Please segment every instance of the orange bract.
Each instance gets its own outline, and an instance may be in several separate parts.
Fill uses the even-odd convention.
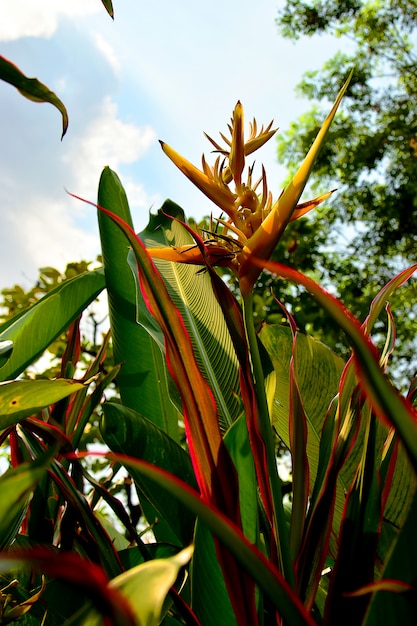
[[[206,249],[206,255],[204,260],[198,248],[188,246],[174,250],[167,248],[149,250],[151,256],[181,262],[201,264],[209,263],[231,267],[238,277],[243,296],[249,294],[260,272],[259,266],[251,262],[251,258],[269,259],[289,221],[299,218],[329,197],[332,191],[307,202],[297,204],[303,191],[320,148],[349,82],[349,77],[339,94],[329,114],[325,120],[309,152],[292,180],[275,202],[268,188],[266,173],[264,167],[258,180],[253,181],[253,165],[247,168],[246,182],[242,182],[246,163],[246,156],[261,148],[276,132],[271,125],[258,127],[255,118],[250,126],[250,136],[246,142],[244,135],[244,112],[240,101],[236,104],[229,127],[230,139],[219,133],[226,146],[221,145],[206,135],[218,154],[213,166],[209,166],[203,154],[201,171],[165,143],[160,142],[164,152],[183,173],[211,200],[226,214],[227,218],[222,215],[218,218],[215,232],[203,233]]]

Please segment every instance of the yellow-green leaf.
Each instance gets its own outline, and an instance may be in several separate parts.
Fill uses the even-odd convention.
[[[139,626],[158,626],[164,617],[163,610],[165,599],[170,589],[177,579],[180,571],[190,560],[193,552],[193,546],[188,546],[180,552],[172,557],[152,560],[137,566],[123,573],[110,581],[109,586],[122,592],[126,596]],[[92,609],[83,619],[84,626],[101,626],[103,620],[96,609]]]
[[[35,413],[41,409],[51,405],[73,393],[83,388],[83,384],[72,380],[62,379],[54,380],[20,380],[0,383],[0,429],[4,429]]]

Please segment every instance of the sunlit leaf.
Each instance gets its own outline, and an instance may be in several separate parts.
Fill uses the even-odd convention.
[[[164,604],[167,594],[177,579],[182,568],[186,566],[192,555],[193,547],[189,546],[173,556],[166,558],[158,558],[136,566],[123,573],[109,582],[107,588],[110,593],[119,592],[126,600],[138,626],[159,626],[164,616]],[[102,626],[103,622],[101,613],[96,607],[82,613],[82,626]]]
[[[190,336],[198,364],[214,395],[222,427],[225,431],[237,417],[242,409],[238,398],[239,382],[236,356],[221,306],[215,296],[209,274],[198,266],[155,259],[155,264],[162,276],[172,299],[180,312]],[[184,221],[183,211],[171,201],[166,201],[158,213],[150,219],[148,226],[138,235],[148,249],[157,246],[171,246],[178,247],[196,244],[190,234],[177,220]],[[143,310],[139,310],[138,321],[147,327],[151,323]],[[178,219],[173,221],[167,215]]]
[[[123,219],[101,206],[97,207],[113,220],[123,232],[133,249],[137,262],[140,279],[140,287],[147,307],[154,317],[163,332],[166,351],[167,364],[182,399],[187,438],[194,469],[203,497],[209,500],[212,498],[234,518],[238,517],[237,496],[234,486],[235,471],[223,442],[219,426],[217,408],[210,388],[202,375],[197,363],[190,338],[180,313],[170,297],[164,282],[140,239]],[[215,466],[221,466],[223,471],[228,477],[228,481],[221,481]],[[89,204],[93,203],[83,200]]]
[[[189,546],[174,556],[164,559],[154,559],[125,572],[110,582],[110,587],[118,588],[128,598],[133,608],[134,613],[140,624],[147,626],[158,626],[162,618],[161,614],[165,598],[169,590],[174,584],[182,568],[186,566],[191,558],[193,551],[193,547]]]
[[[303,403],[308,426],[307,451],[310,467],[311,476],[313,483],[317,472],[319,455],[319,444],[323,422],[330,404],[337,392],[341,374],[344,367],[344,361],[323,344],[302,333],[298,333],[295,350],[297,358],[296,380]],[[277,383],[272,414],[273,422],[279,435],[290,448],[289,421],[290,365],[293,348],[293,339],[289,328],[277,325],[264,325],[260,333],[260,337],[272,360],[276,373]],[[340,493],[339,522],[341,518],[344,501],[343,488]]]
[[[37,359],[44,351],[80,314],[90,303],[96,299],[105,286],[103,270],[96,270],[79,275],[62,283],[32,306],[23,311],[0,326],[0,341],[13,341],[13,350],[9,359],[0,369],[0,380],[4,381],[13,379],[23,372],[26,367]]]
[[[98,218],[109,305],[110,321],[112,332],[114,362],[123,364],[117,381],[123,404],[150,419],[175,440],[179,442],[178,424],[179,414],[175,409],[168,393],[168,383],[165,362],[160,350],[148,333],[136,320],[136,288],[132,271],[127,262],[128,244],[125,236],[111,219],[101,211],[98,211]],[[126,195],[121,182],[116,173],[106,166],[103,171],[99,182],[98,201],[99,205],[110,210],[132,226],[132,220]]]
[[[42,408],[49,406],[55,403],[73,393],[83,388],[83,384],[72,380],[60,379],[54,380],[20,380],[0,383],[0,429],[4,429],[11,425],[16,423],[25,418],[34,414]]]
[[[417,471],[417,413],[410,403],[398,393],[384,374],[379,365],[379,357],[375,347],[364,334],[358,322],[339,300],[327,292],[311,279],[297,271],[282,264],[267,261],[258,263],[266,269],[298,284],[303,285],[332,316],[350,340],[355,350],[355,360],[360,380],[377,415],[384,421],[388,421],[396,427],[409,456],[411,462],[415,471]]]

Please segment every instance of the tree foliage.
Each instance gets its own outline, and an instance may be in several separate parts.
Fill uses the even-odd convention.
[[[404,267],[414,261],[417,236],[417,6],[414,0],[391,1],[339,0],[310,1],[288,0],[276,19],[280,34],[295,41],[304,36],[331,35],[345,39],[344,52],[339,52],[327,61],[322,69],[308,72],[297,88],[300,95],[314,101],[311,110],[300,117],[278,141],[278,157],[292,172],[311,143],[324,116],[319,103],[333,98],[338,86],[351,68],[355,69],[343,109],[330,130],[329,139],[320,154],[312,178],[312,188],[321,192],[337,186],[337,192],[325,210],[319,211],[310,227],[315,230],[319,245],[316,255],[315,271],[328,285],[332,285],[345,302],[361,317],[375,289],[391,278],[395,269]],[[311,332],[320,334],[327,322],[313,310],[306,313],[309,318],[305,326]],[[416,286],[411,282],[398,296],[395,306],[397,311],[414,298]],[[407,319],[396,318],[405,337],[415,312]],[[406,342],[399,350],[409,358],[413,349]],[[302,247],[302,237],[297,240]]]

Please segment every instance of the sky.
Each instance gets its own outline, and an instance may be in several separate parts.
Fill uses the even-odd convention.
[[[259,124],[273,122],[283,132],[304,112],[311,108],[310,102],[296,98],[295,87],[306,71],[320,68],[342,43],[323,36],[294,43],[280,37],[274,20],[285,0],[214,0],[203,3],[187,0],[113,0],[115,18],[112,22],[99,0],[8,0],[3,4],[0,25],[0,54],[14,62],[28,77],[37,77],[62,99],[69,113],[69,130],[61,142],[61,114],[51,105],[28,102],[11,86],[0,81],[0,290],[16,283],[28,288],[36,282],[39,267],[52,266],[62,271],[68,261],[94,260],[100,251],[95,208],[69,197],[67,191],[96,202],[99,177],[104,166],[109,166],[119,174],[126,190],[137,232],[146,227],[150,211],[155,212],[168,197],[182,206],[187,216],[199,218],[217,210],[177,169],[162,152],[158,140],[162,139],[198,166],[204,151],[210,162],[210,146],[202,131],[217,139],[219,131],[225,132],[237,100],[243,103],[247,123],[255,116]],[[267,171],[269,185],[275,197],[279,194],[287,172],[277,164],[274,138],[258,154]]]

